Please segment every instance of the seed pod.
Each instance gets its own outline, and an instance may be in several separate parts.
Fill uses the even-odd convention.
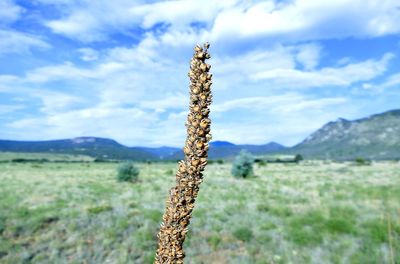
[[[204,120],[203,119],[200,123],[200,127],[202,128],[206,128],[208,126],[208,122]]]
[[[204,59],[206,56],[206,54],[202,52],[198,52],[196,55],[196,58],[200,59]]]
[[[196,148],[199,149],[200,149],[205,145],[201,142],[197,142],[196,144]]]
[[[198,45],[196,45],[194,49],[197,53],[198,52],[202,51],[202,48]]]
[[[207,69],[207,65],[204,63],[203,62],[200,66],[200,68],[202,71],[206,71]]]
[[[196,160],[192,160],[191,164],[194,166],[196,166],[201,162],[199,160],[195,159]]]

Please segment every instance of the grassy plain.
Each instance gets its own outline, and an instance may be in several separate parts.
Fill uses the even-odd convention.
[[[45,153],[27,153],[19,152],[21,153],[15,152],[0,152],[0,162],[15,161],[28,161],[41,162],[45,161],[58,162],[65,162],[63,161],[72,162],[85,162],[94,161],[94,158],[84,155],[61,154]]]
[[[356,166],[350,163],[325,163],[308,161],[298,164],[269,164],[265,166],[255,166],[255,177],[247,179],[235,179],[230,174],[231,164],[212,164],[207,167],[185,246],[187,263],[391,263],[400,263],[400,163],[390,162],[374,163],[368,166]],[[161,219],[168,190],[174,183],[176,164],[140,164],[140,181],[135,184],[116,182],[116,163],[0,163],[0,263],[152,263],[156,244],[156,235]]]

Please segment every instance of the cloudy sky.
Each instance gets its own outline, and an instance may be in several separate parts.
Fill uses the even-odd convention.
[[[325,123],[339,118],[354,119],[400,107],[400,0],[346,0],[324,1],[319,0],[247,1],[226,0],[218,1],[190,0],[176,1],[94,0],[0,0],[0,139],[39,140],[92,136],[112,138],[126,145],[159,146],[163,145],[182,146],[185,138],[184,124],[188,108],[188,67],[193,45],[207,41],[211,43],[213,83],[212,128],[213,139],[242,143],[260,144],[274,141],[287,145],[296,144]]]

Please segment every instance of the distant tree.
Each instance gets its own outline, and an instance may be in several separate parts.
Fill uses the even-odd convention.
[[[253,171],[254,157],[248,152],[244,150],[242,150],[236,157],[233,163],[232,167],[231,172],[234,177],[243,178],[253,175]]]
[[[140,172],[133,162],[123,162],[125,163],[121,163],[118,167],[117,180],[121,182],[133,182],[138,180],[138,177]]]
[[[262,160],[260,160],[257,162],[260,167],[266,166],[267,164],[267,162],[266,161],[261,159]]]
[[[356,165],[361,165],[359,166],[364,165],[370,165],[371,163],[371,161],[369,160],[367,160],[361,157],[357,157],[354,161]]]
[[[301,154],[296,154],[295,159],[294,157],[294,161],[298,163],[299,162],[305,159],[303,157]]]

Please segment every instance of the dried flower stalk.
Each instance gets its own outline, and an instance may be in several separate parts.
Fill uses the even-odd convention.
[[[159,240],[155,260],[155,264],[168,263],[178,264],[182,263],[185,256],[183,246],[195,201],[203,177],[202,173],[207,163],[208,143],[211,137],[210,132],[209,106],[212,100],[211,92],[210,88],[212,83],[211,80],[212,76],[209,72],[211,66],[204,61],[210,58],[208,51],[209,44],[207,43],[202,47],[198,45],[194,48],[194,55],[190,63],[190,70],[188,75],[191,81],[190,88],[190,111],[188,115],[186,124],[187,130],[187,138],[185,143],[184,152],[185,156],[183,160],[179,162],[179,167],[176,177],[176,186],[171,188],[169,198],[167,199],[166,208],[160,230],[157,236]]]

